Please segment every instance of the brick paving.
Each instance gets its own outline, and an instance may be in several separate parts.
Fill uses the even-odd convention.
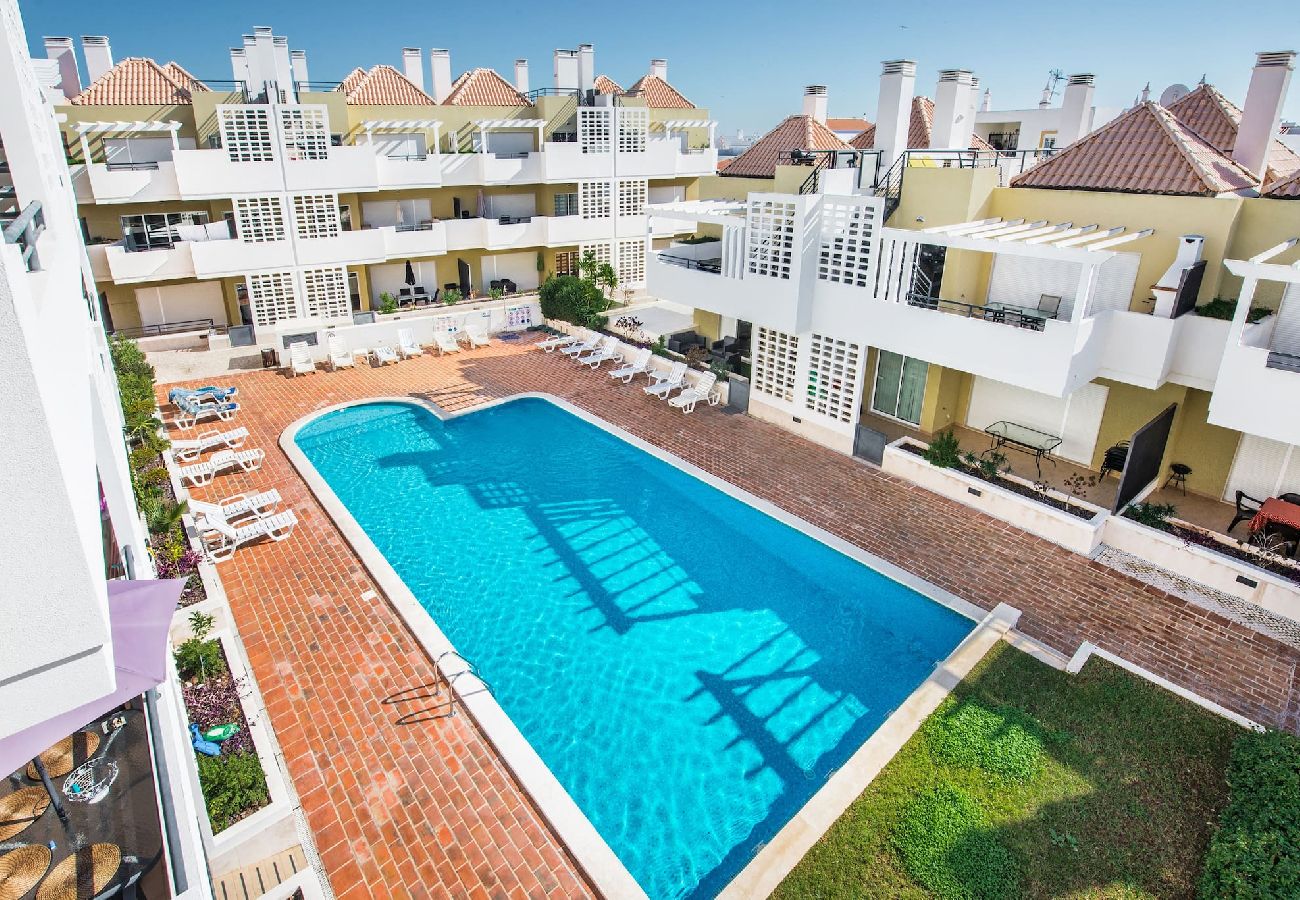
[[[383,598],[360,599],[376,586],[280,450],[277,440],[286,425],[314,410],[356,398],[417,395],[454,411],[523,391],[548,391],[988,610],[1002,600],[1022,610],[1019,630],[1067,655],[1085,639],[1260,722],[1300,733],[1300,652],[1230,620],[908,483],[751,418],[702,407],[689,417],[622,385],[521,344],[495,343],[489,348],[442,358],[428,356],[389,367],[289,378],[271,371],[238,376],[242,423],[268,455],[260,473],[225,476],[195,494],[205,500],[253,487],[277,487],[301,522],[289,541],[245,548],[218,569],[332,886],[340,897],[581,897],[593,890],[473,722],[464,716],[399,727],[400,709],[382,703],[396,691],[433,680],[433,666]]]

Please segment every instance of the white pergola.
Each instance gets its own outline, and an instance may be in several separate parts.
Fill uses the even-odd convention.
[[[709,134],[709,147],[711,148],[715,146],[716,121],[712,120],[669,120],[662,123],[663,130],[670,133],[676,131],[682,132],[692,129],[707,129]]]
[[[479,130],[480,146],[485,152],[487,147],[487,132],[494,130],[507,130],[536,129],[537,133],[538,149],[542,148],[544,141],[544,129],[548,120],[541,119],[505,118],[507,119],[490,119],[474,120],[473,125]]]
[[[1102,229],[1098,224],[1075,226],[1073,222],[1053,223],[1046,220],[1028,221],[1022,218],[1009,220],[995,217],[911,231],[892,229],[896,238],[927,244],[994,253],[1003,253],[1086,262],[1098,261],[1082,254],[1108,250],[1154,234],[1152,227],[1130,232],[1125,225]]]
[[[433,153],[439,153],[440,128],[442,124],[440,120],[430,119],[417,119],[413,120],[368,120],[363,122],[362,126],[366,133],[368,143],[373,144],[373,132],[409,132],[432,131],[434,135],[433,146]]]
[[[178,132],[182,126],[182,122],[170,120],[158,120],[160,121],[110,122],[78,122],[75,127],[79,137],[84,161],[89,162],[91,157],[88,134],[170,133],[173,149],[179,149]]]
[[[740,201],[713,200],[684,200],[666,203],[646,205],[645,210],[647,217],[664,218],[695,223],[704,223],[718,225],[725,227],[736,227],[745,225],[746,202]]]

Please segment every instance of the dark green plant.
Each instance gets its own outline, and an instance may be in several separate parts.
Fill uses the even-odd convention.
[[[997,481],[1002,473],[1009,471],[1009,466],[1006,456],[999,451],[991,450],[977,458],[976,467],[984,479],[991,481]]]
[[[651,347],[652,355],[666,357],[669,351],[666,346],[666,339],[664,335],[659,335]]]
[[[950,429],[936,434],[922,455],[931,464],[940,468],[952,468],[957,467],[961,459],[959,441],[954,432]]]
[[[444,290],[442,295],[444,304],[453,305],[460,302],[464,299],[463,293],[457,288],[449,288]]]
[[[1300,739],[1284,732],[1248,733],[1236,740],[1227,772],[1230,795],[1205,858],[1199,886],[1199,896],[1205,900],[1225,898],[1276,898],[1300,896]]]
[[[942,783],[909,801],[893,834],[893,840],[906,869],[915,880],[940,898],[955,900],[999,900],[1017,896],[1018,877],[1015,864],[1009,852],[989,827],[987,817],[969,794],[951,783]]]
[[[504,295],[504,291],[499,287],[489,288],[489,298],[494,301],[501,299]]]
[[[1175,505],[1148,503],[1133,503],[1124,511],[1124,516],[1141,524],[1162,531],[1172,531],[1172,526],[1167,520],[1175,516],[1177,511]]]
[[[204,682],[211,677],[225,674],[227,666],[219,641],[207,638],[215,621],[212,616],[196,612],[189,617],[193,635],[178,646],[173,653],[178,674],[184,681]]]
[[[694,235],[681,239],[677,243],[685,245],[694,245],[706,243],[719,242],[721,237],[702,235]]]
[[[1044,748],[1044,743],[1038,723],[1023,713],[1011,708],[994,709],[972,700],[966,700],[926,722],[923,732],[934,756],[948,765],[977,768],[1011,782],[1024,782],[1035,776],[1040,770]]]
[[[179,525],[187,509],[185,500],[178,503],[169,500],[157,493],[146,493],[136,498],[147,526],[152,534],[167,534]]]
[[[248,812],[266,805],[270,800],[264,772],[256,753],[237,753],[215,757],[201,756],[197,757],[200,784],[213,834],[224,830]]]
[[[1230,320],[1234,317],[1237,304],[1237,300],[1216,297],[1207,303],[1195,308],[1196,314],[1205,317],[1226,320]],[[1265,307],[1252,307],[1247,314],[1248,323],[1254,324],[1272,313],[1272,310]]]
[[[595,282],[567,275],[561,275],[550,279],[541,286],[539,295],[542,312],[547,319],[565,321],[590,327],[602,327],[608,320],[603,314],[608,307],[608,302]]]
[[[396,299],[390,292],[383,292],[380,296],[380,306],[379,311],[383,314],[390,314],[396,312],[398,308],[398,304]]]

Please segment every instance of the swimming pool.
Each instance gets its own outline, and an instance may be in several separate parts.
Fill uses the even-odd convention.
[[[297,430],[294,442],[439,627],[492,686],[494,697],[650,898],[709,897],[723,887],[975,626],[972,621],[546,400],[525,397],[443,421],[426,409],[409,403],[373,402],[326,413]]]

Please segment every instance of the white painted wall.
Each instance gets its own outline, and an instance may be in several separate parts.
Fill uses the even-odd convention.
[[[1062,437],[1062,443],[1055,452],[1059,457],[1090,465],[1108,392],[1104,386],[1093,384],[1084,385],[1065,398],[1054,397],[977,376],[973,384],[967,422],[970,428],[983,429],[994,422],[1008,421]]]
[[[218,325],[228,324],[221,284],[216,281],[201,281],[192,283],[137,288],[135,294],[143,325],[149,325],[210,318]]]
[[[481,290],[487,291],[491,280],[508,279],[514,281],[520,290],[529,290],[537,288],[539,284],[539,274],[536,268],[536,252],[523,252],[521,253],[495,254],[483,257],[482,263],[482,281]]]
[[[405,280],[405,262],[369,266],[371,301],[377,306],[381,295],[386,292],[397,298],[401,289],[407,286]],[[411,264],[415,274],[417,285],[423,285],[430,295],[441,286],[437,276],[437,266],[433,260],[412,260]],[[454,262],[449,270],[454,272]]]

